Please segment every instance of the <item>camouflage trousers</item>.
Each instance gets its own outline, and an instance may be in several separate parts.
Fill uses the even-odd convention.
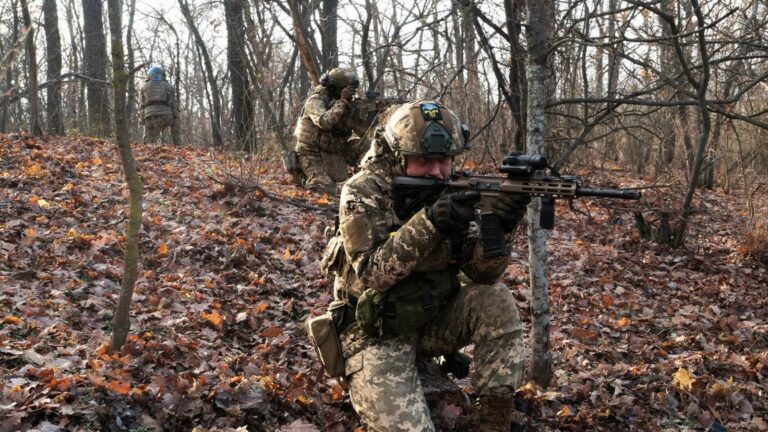
[[[512,294],[504,284],[485,285],[470,283],[463,286],[438,317],[417,334],[408,334],[391,337],[377,338],[370,343],[364,343],[365,337],[360,331],[350,330],[351,335],[344,335],[345,349],[361,349],[347,358],[346,371],[352,405],[371,431],[435,431],[424,396],[416,366],[416,358],[429,358],[457,351],[470,344],[474,344],[474,368],[473,385],[478,394],[490,394],[491,390],[500,386],[518,387],[523,379],[524,369],[524,353],[521,322]]]
[[[170,115],[165,115],[161,116],[154,116],[146,118],[144,124],[144,128],[143,143],[147,144],[152,143],[156,143],[163,133],[166,128],[170,128],[171,132],[171,138],[174,145],[178,145],[176,134],[178,133],[174,129],[176,125],[175,119]],[[164,138],[165,141],[168,138]]]
[[[303,146],[297,147],[297,159],[304,175],[303,185],[306,189],[321,193],[326,193],[330,196],[337,195],[337,183],[345,181],[347,177],[347,166],[356,166],[367,149],[362,148],[363,143],[358,138],[353,138],[346,141],[344,151],[332,153],[318,150],[310,150]]]

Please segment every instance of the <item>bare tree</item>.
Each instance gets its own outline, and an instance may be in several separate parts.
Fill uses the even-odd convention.
[[[245,31],[242,0],[225,0],[224,4],[227,32],[227,59],[229,70],[232,99],[232,116],[235,141],[240,149],[251,151],[256,151],[256,142],[253,132],[254,112],[253,101],[251,97],[249,77],[246,65],[246,56],[243,36]]]
[[[83,0],[83,30],[85,41],[85,48],[84,59],[86,76],[94,79],[86,82],[87,90],[88,116],[90,132],[96,136],[105,137],[111,132],[110,119],[109,99],[106,82],[107,64],[106,42],[102,17],[102,0]]]
[[[545,234],[539,225],[539,214],[543,199],[535,198],[528,210],[528,232],[531,297],[531,315],[532,321],[531,344],[531,353],[529,371],[531,378],[543,386],[547,386],[552,378],[552,356],[550,352],[550,321],[548,300],[547,254]],[[528,14],[527,39],[528,49],[527,71],[528,87],[527,154],[541,154],[544,149],[547,127],[545,108],[547,104],[548,68],[549,46],[551,38],[553,2],[532,0],[527,2]]]
[[[328,70],[339,65],[338,55],[339,51],[337,38],[338,26],[338,0],[322,0],[322,5],[320,13],[320,31],[322,38],[322,66],[324,70]]]
[[[213,146],[220,147],[223,143],[223,138],[221,130],[221,110],[220,95],[218,86],[208,50],[202,37],[194,21],[193,17],[186,0],[178,0],[179,5],[188,27],[193,35],[200,53],[202,57],[208,83],[210,87],[210,96],[212,112],[210,116],[213,142]]]
[[[44,0],[43,4],[44,22],[46,37],[47,77],[49,81],[58,78],[61,74],[62,62],[61,43],[58,25],[58,17],[56,0]],[[64,128],[61,95],[61,82],[57,81],[47,87],[47,130],[50,135],[64,135]]]
[[[112,349],[119,350],[124,343],[130,330],[130,319],[129,315],[133,290],[138,274],[139,251],[138,246],[141,227],[142,207],[142,189],[141,180],[138,174],[129,141],[126,114],[126,91],[128,75],[125,69],[122,36],[122,9],[120,0],[108,0],[108,10],[111,38],[111,56],[113,68],[114,111],[116,142],[120,155],[126,181],[129,191],[129,213],[125,243],[124,270],[120,293],[113,321]]]
[[[34,39],[34,32],[31,21],[28,5],[26,0],[21,0],[20,4],[21,8],[23,22],[29,31],[26,41],[26,51],[28,59],[29,77],[29,107],[30,131],[36,136],[42,135],[42,129],[39,123],[38,100],[37,63]]]

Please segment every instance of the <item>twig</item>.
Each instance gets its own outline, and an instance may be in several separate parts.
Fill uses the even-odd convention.
[[[265,197],[273,201],[288,204],[297,207],[334,215],[336,212],[328,208],[311,205],[274,194],[269,192],[257,183],[247,184],[243,184],[239,182],[231,182],[223,181],[211,175],[206,173],[206,176],[212,181],[220,185],[238,188],[247,192],[251,192],[256,191]]]

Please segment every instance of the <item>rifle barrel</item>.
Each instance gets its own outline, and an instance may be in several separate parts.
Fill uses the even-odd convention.
[[[576,193],[577,196],[588,196],[599,197],[616,198],[634,200],[639,200],[642,195],[639,191],[625,190],[599,189],[578,187]]]

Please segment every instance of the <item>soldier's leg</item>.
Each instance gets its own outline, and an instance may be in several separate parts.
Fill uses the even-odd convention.
[[[524,374],[524,351],[522,335],[522,327],[513,295],[506,286],[500,283],[489,285],[469,283],[463,286],[457,294],[449,303],[444,312],[422,331],[418,347],[418,356],[423,357],[432,357],[457,350],[471,343],[475,344],[474,353],[475,372],[473,383],[477,393],[482,395],[497,387],[506,386],[514,389],[520,385]]]
[[[363,157],[370,147],[371,141],[369,136],[373,134],[369,134],[362,138],[353,137],[347,140],[346,144],[347,144],[346,150],[344,155],[348,165],[356,169]]]
[[[417,335],[411,335],[383,338],[375,344],[366,348],[348,359],[348,372],[351,364],[357,363],[361,368],[347,377],[351,403],[371,431],[379,432],[410,431],[429,432],[434,430],[419,378],[415,360]]]
[[[143,144],[154,143],[157,141],[160,131],[155,117],[150,117],[145,119],[144,129]]]
[[[322,156],[326,172],[331,179],[335,182],[343,182],[348,178],[347,171],[347,165],[343,154],[337,153],[327,153],[323,152]]]
[[[305,176],[304,188],[320,193],[326,193],[330,196],[336,195],[336,184],[328,175],[325,171],[325,165],[323,160],[318,154],[308,153],[300,153],[297,155],[299,164]]]
[[[168,144],[172,138],[172,132],[171,128],[173,124],[173,117],[169,115],[170,116],[163,116],[159,118],[158,122],[161,129],[161,142],[164,144]]]

